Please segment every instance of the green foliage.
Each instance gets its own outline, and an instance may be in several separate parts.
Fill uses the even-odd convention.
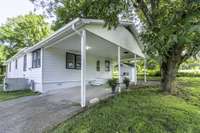
[[[5,44],[15,52],[22,48],[32,46],[48,35],[49,35],[50,31],[50,27],[48,25],[45,21],[43,16],[39,15],[36,15],[32,13],[27,14],[29,15],[20,16],[8,19],[7,22],[0,27],[0,41]]]
[[[200,60],[195,58],[191,58],[187,60],[180,65],[180,69],[183,70],[200,70]]]
[[[199,126],[200,118],[199,114],[200,108],[200,98],[199,100],[200,92],[200,83],[198,78],[193,79],[189,78],[180,78],[180,85],[183,85],[182,90],[178,96],[166,95],[162,93],[156,88],[148,88],[140,89],[126,93],[119,94],[119,95],[102,102],[95,106],[65,122],[54,128],[53,131],[48,131],[54,133],[64,133],[68,132],[77,133],[117,133],[128,133],[132,131],[135,133],[199,133],[200,131],[200,124]]]
[[[160,72],[160,64],[154,59],[148,59],[146,63],[146,72],[147,76],[160,76],[161,75]],[[141,60],[137,62],[137,67],[138,75],[144,75],[144,62],[145,61]]]
[[[146,48],[149,55],[157,56],[159,59],[163,61],[173,56],[176,59],[177,63],[181,63],[186,59],[192,56],[192,55],[196,55],[200,50],[200,37],[199,39],[200,31],[200,15],[199,17],[200,11],[200,4],[196,3],[189,3],[188,1],[180,0],[169,1],[161,0],[158,7],[154,9],[152,13],[152,17],[154,18],[154,22],[153,25],[147,26],[144,31],[142,35],[143,40],[146,45]]]
[[[51,31],[49,26],[48,23],[45,22],[44,17],[40,15],[36,15],[32,13],[27,14],[29,15],[20,16],[12,18],[9,18],[6,23],[1,26],[0,27],[0,42],[2,43],[0,46],[0,66],[3,66],[3,63],[9,58],[19,51],[21,49],[25,47],[29,47],[32,46],[43,39],[45,37],[50,34]]]
[[[0,45],[0,65],[1,65],[9,58],[16,52],[12,51],[14,50],[9,47],[10,46],[4,45]]]
[[[192,72],[178,72],[177,75],[179,77],[200,77],[200,72],[196,72],[194,71]]]
[[[5,76],[4,75],[0,75],[0,84],[4,83],[3,82],[3,80]]]
[[[108,79],[107,83],[111,88],[115,88],[116,87],[118,83],[118,79],[114,78],[110,79]]]
[[[123,79],[123,83],[126,85],[126,89],[128,89],[130,84],[130,79],[126,77]]]
[[[49,1],[43,0],[29,0],[32,1],[36,6],[37,7],[41,7],[46,9],[46,13],[51,16],[51,15],[55,15],[57,19],[55,22],[54,29],[57,29],[61,27],[65,24],[74,19],[78,17],[85,18],[102,19],[107,20],[107,22],[108,26],[112,26],[115,25],[115,27],[118,23],[118,13],[119,15],[123,9],[124,11],[127,7],[126,2],[123,0],[116,0],[112,1],[108,0],[47,0]]]

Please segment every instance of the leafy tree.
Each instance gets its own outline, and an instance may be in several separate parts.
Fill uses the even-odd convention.
[[[36,9],[39,8],[45,9],[44,14],[47,15],[52,16],[56,16],[56,20],[53,27],[55,30],[58,29],[70,21],[78,17],[85,18],[103,19],[107,20],[106,22],[110,27],[114,25],[115,27],[118,23],[118,14],[120,14],[122,10],[127,9],[127,3],[124,2],[124,0],[29,0],[32,1],[35,5]]]
[[[12,55],[13,55],[13,50],[8,47],[9,46],[4,45],[0,45],[0,75],[2,75],[4,73],[4,69],[5,69],[4,65],[3,65],[6,60]],[[0,77],[0,82],[1,80],[1,76]]]
[[[3,64],[6,60],[12,56],[21,49],[25,47],[33,46],[35,44],[48,35],[51,31],[49,26],[48,23],[45,22],[44,17],[40,15],[36,15],[32,13],[27,14],[29,15],[20,16],[8,19],[6,23],[1,26],[0,27],[0,42],[2,43],[0,46],[0,63],[1,75],[4,71],[4,67]]]
[[[200,8],[199,4],[195,3],[190,3],[189,1],[179,0],[175,1],[158,1],[157,0],[158,4],[152,5],[152,10],[148,13],[151,15],[146,15],[150,18],[146,20],[148,25],[145,28],[145,30],[142,35],[143,40],[146,44],[147,49],[149,55],[155,55],[160,58],[161,80],[161,88],[169,92],[174,93],[176,92],[176,84],[175,80],[178,69],[181,63],[188,59],[189,57],[194,56],[199,52],[200,48],[200,38],[198,37],[200,34]]]
[[[20,49],[26,47],[32,46],[48,35],[50,32],[50,28],[47,22],[45,22],[44,17],[40,15],[32,14],[34,13],[29,13],[28,15],[20,16],[12,18],[9,18],[6,23],[1,26],[0,27],[0,41],[5,44],[10,48],[12,48],[14,52],[13,53],[17,52]]]
[[[118,23],[118,16],[122,15],[128,18],[132,19],[133,12],[137,13],[143,26],[143,29],[141,33],[141,38],[145,45],[145,49],[148,55],[156,57],[160,61],[161,79],[161,89],[170,93],[176,93],[176,82],[175,82],[177,71],[181,63],[188,59],[190,57],[195,55],[199,52],[200,48],[200,3],[190,0],[114,0],[116,1],[110,0],[50,0],[46,1],[42,0],[30,0],[37,5],[42,5],[46,7],[47,11],[54,14],[57,18],[56,27],[60,27],[72,19],[79,16],[79,17],[100,18],[105,20],[108,26],[116,26]]]
[[[12,49],[5,45],[0,45],[0,64],[2,64],[11,56],[12,56],[14,51]]]

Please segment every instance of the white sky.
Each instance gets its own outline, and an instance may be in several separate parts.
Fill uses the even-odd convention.
[[[16,16],[25,14],[29,13],[29,12],[34,10],[34,5],[28,0],[0,0],[0,26],[3,23],[5,23],[7,19],[8,18]]]

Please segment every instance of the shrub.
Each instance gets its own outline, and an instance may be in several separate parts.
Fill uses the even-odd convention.
[[[2,84],[3,83],[4,75],[0,75],[0,84]]]
[[[200,73],[196,72],[178,72],[177,77],[200,77]]]
[[[123,83],[126,85],[126,89],[130,88],[129,87],[130,81],[130,79],[126,77],[123,79]]]
[[[115,78],[111,78],[113,79],[109,79],[107,82],[110,87],[111,87],[112,91],[112,93],[116,93],[115,92],[118,82],[119,81]]]

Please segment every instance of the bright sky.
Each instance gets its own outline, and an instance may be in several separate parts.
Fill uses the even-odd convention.
[[[22,15],[34,10],[34,5],[28,0],[0,0],[0,26],[3,23],[5,23],[7,18],[13,17],[15,16]]]

